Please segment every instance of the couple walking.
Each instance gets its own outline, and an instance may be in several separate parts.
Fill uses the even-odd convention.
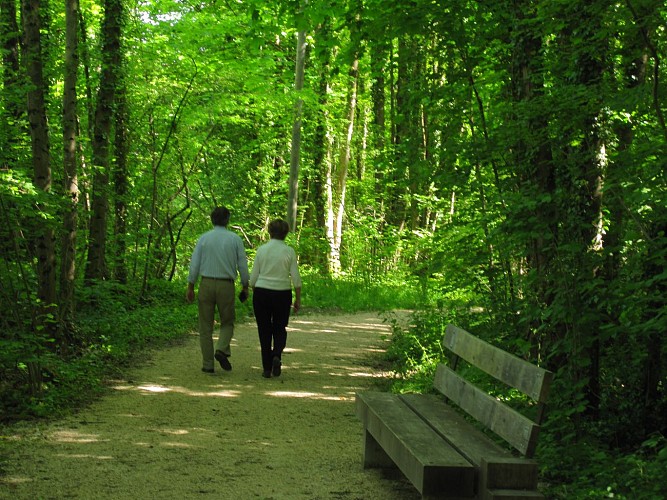
[[[239,297],[243,300],[247,299],[249,286],[253,290],[252,301],[260,342],[263,377],[279,376],[281,372],[283,351],[286,345],[288,321],[292,304],[296,314],[301,306],[301,283],[295,250],[284,242],[289,230],[288,222],[278,219],[270,222],[268,228],[270,240],[258,248],[251,273],[249,273],[247,259],[241,237],[227,229],[231,212],[225,207],[216,207],[210,215],[214,228],[200,236],[193,252],[189,270],[186,300],[191,304],[195,298],[195,285],[200,278],[198,304],[200,344],[203,361],[202,372],[214,373],[214,359],[218,361],[223,370],[230,371],[232,367],[229,358],[231,354],[230,342],[233,336],[235,316],[235,281],[238,274],[241,278],[242,290]],[[216,308],[220,318],[220,334],[214,350],[213,333]],[[292,286],[295,291],[293,305],[292,300]]]

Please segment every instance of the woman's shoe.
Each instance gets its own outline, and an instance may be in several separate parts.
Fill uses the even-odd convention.
[[[272,369],[272,375],[276,377],[280,376],[281,374],[281,360],[278,356],[274,356],[273,358]]]

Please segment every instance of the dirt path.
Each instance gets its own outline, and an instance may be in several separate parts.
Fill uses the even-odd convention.
[[[418,498],[411,486],[399,477],[388,478],[382,471],[362,469],[362,428],[354,413],[354,392],[370,387],[375,377],[386,375],[371,366],[385,343],[389,329],[375,313],[346,316],[297,316],[291,321],[282,377],[262,379],[255,326],[251,323],[238,325],[233,345],[232,372],[222,372],[217,365],[215,375],[201,373],[197,334],[193,333],[183,345],[157,352],[147,364],[129,373],[126,380],[116,380],[111,394],[74,416],[36,429],[33,425],[13,430],[11,435],[2,437],[2,448],[9,453],[0,465],[0,498],[23,499],[291,499],[391,499],[410,500]]]

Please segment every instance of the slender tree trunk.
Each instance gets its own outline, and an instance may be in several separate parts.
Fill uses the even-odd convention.
[[[649,27],[650,7],[637,5],[632,2],[627,2],[636,22],[636,28],[632,33],[633,37],[625,43],[628,59],[624,67],[626,86],[632,88],[646,84],[646,77],[649,66],[649,54],[652,59],[652,95],[656,116],[664,134],[666,134],[665,123],[660,106],[659,90],[660,58],[653,42],[654,30]],[[664,432],[665,423],[656,414],[656,408],[660,408],[660,375],[663,371],[664,333],[656,325],[646,334],[645,347],[646,362],[640,388],[644,397],[644,432],[646,436],[654,432]],[[654,217],[655,222],[646,229],[649,250],[643,266],[644,280],[651,280],[665,272],[664,260],[660,257],[665,254],[663,235],[667,232],[664,222],[665,218],[664,207]],[[648,301],[644,322],[649,323],[665,309],[665,299],[667,292],[664,281],[656,280],[656,290]],[[622,206],[623,194],[618,192],[621,188],[616,171],[610,173],[610,182],[614,182],[615,191],[613,207],[617,216],[613,221],[617,227],[622,221],[623,208]],[[624,122],[618,126],[619,145],[624,151],[629,150],[634,141],[634,131],[632,122]],[[613,246],[607,257],[606,276],[615,277],[620,263]],[[608,229],[606,240],[613,245],[618,239],[616,232],[610,233]]]
[[[115,100],[115,91],[118,81],[121,58],[121,35],[124,16],[122,0],[105,0],[105,10],[102,31],[102,65],[95,117],[95,121],[92,145],[93,149],[93,197],[92,202],[87,265],[85,274],[86,280],[97,280],[109,278],[106,262],[107,232],[109,205],[109,176],[111,127]]]
[[[74,305],[74,287],[76,263],[76,243],[78,219],[77,211],[79,190],[78,185],[77,160],[77,103],[76,90],[78,63],[78,27],[79,5],[78,0],[67,0],[65,5],[66,9],[66,30],[65,69],[63,95],[63,134],[64,192],[68,202],[65,207],[63,215],[63,232],[61,245],[60,300],[61,316],[65,322],[69,322],[73,320],[75,310]]]
[[[116,159],[113,172],[115,194],[114,199],[115,206],[114,210],[115,214],[114,241],[113,251],[114,255],[114,279],[121,283],[126,283],[128,274],[126,261],[127,243],[127,200],[129,189],[128,159],[129,137],[127,126],[129,112],[124,77],[119,88],[117,100],[118,104],[115,123],[115,155]]]
[[[91,71],[90,52],[89,48],[92,44],[88,41],[86,20],[79,8],[79,51],[81,71],[83,75],[83,88],[79,93],[85,95],[85,99],[79,99],[83,104],[86,116],[86,130],[78,133],[83,134],[92,139],[94,135],[95,117],[95,110],[92,85],[91,80]],[[88,214],[92,211],[91,206],[91,195],[92,189],[91,185],[89,168],[81,140],[79,142],[79,156],[80,160],[79,169],[79,202],[84,213]],[[87,217],[79,220],[79,232],[84,232],[89,231],[89,221]]]
[[[35,185],[44,192],[50,192],[52,183],[50,162],[51,158],[46,109],[46,84],[44,80],[41,52],[40,25],[40,4],[38,0],[23,0],[23,25],[25,36],[25,56],[27,72],[31,84],[31,88],[28,93],[28,114],[31,130],[32,155]],[[43,219],[39,224],[39,229],[36,238],[37,244],[38,288],[38,295],[42,307],[39,312],[44,322],[46,314],[53,313],[53,306],[56,302],[55,271],[55,252],[54,233],[47,220]],[[49,210],[46,206],[42,210]]]
[[[303,106],[303,100],[299,94],[303,88],[304,82],[306,39],[306,35],[304,31],[300,30],[297,37],[296,63],[295,76],[295,91],[297,98],[295,104],[295,112],[292,133],[289,184],[289,190],[287,220],[291,231],[295,231],[296,227],[298,198],[299,162],[300,157],[301,133]]]
[[[420,134],[420,122],[418,113],[419,103],[413,101],[412,97],[419,94],[419,79],[421,74],[420,61],[420,55],[416,40],[409,35],[405,35],[399,38],[398,51],[398,72],[396,96],[396,112],[402,118],[396,122],[394,139],[395,149],[395,162],[398,167],[394,173],[393,183],[400,188],[394,191],[391,202],[390,212],[394,214],[394,224],[399,223],[402,227],[406,222],[410,228],[415,229],[416,225],[414,219],[414,196],[417,191],[415,166],[420,163],[419,147],[421,143]]]
[[[499,178],[497,166],[493,159],[487,160],[483,160],[479,157],[475,159],[475,171],[477,179],[480,202],[481,223],[483,232],[484,232],[488,255],[488,262],[487,275],[492,296],[496,296],[494,248],[488,223],[487,198],[485,191],[484,178],[482,174],[483,163],[489,162],[492,167],[497,190],[503,204],[502,197],[502,187]],[[483,103],[476,85],[471,68],[467,68],[468,80],[472,96],[474,96],[474,102],[477,107],[480,125],[477,125],[471,112],[470,126],[473,143],[479,144],[483,144],[483,148],[487,148],[490,142]],[[484,140],[476,139],[477,129],[481,130]],[[485,158],[492,155],[484,154]]]
[[[518,189],[539,203],[527,220],[523,216],[519,221],[516,214],[509,213],[508,217],[523,225],[525,233],[531,235],[526,243],[526,262],[518,263],[519,267],[527,265],[536,277],[528,296],[535,297],[536,309],[547,308],[552,304],[554,290],[552,260],[555,255],[554,246],[557,237],[558,225],[554,199],[556,190],[555,170],[553,165],[547,113],[539,112],[530,113],[527,117],[519,112],[511,118],[518,120],[517,127],[526,132],[519,135],[512,147],[516,164],[521,166],[518,178]],[[512,25],[517,27],[512,33],[513,52],[512,57],[512,79],[511,96],[521,109],[529,106],[537,108],[544,95],[543,68],[540,56],[542,49],[541,29],[536,20],[534,0],[521,0],[514,3]],[[542,342],[527,328],[524,334],[533,347],[535,359],[539,357],[538,348]],[[554,323],[548,335],[555,336],[560,327]],[[531,324],[533,330],[537,330],[539,318]],[[519,293],[524,293],[519,283]],[[562,359],[555,364],[566,362]],[[514,296],[514,284],[511,292]]]
[[[372,80],[371,87],[371,95],[372,101],[373,117],[370,136],[372,148],[375,150],[376,159],[374,167],[375,183],[375,192],[380,199],[380,211],[383,212],[384,200],[382,193],[385,188],[384,184],[384,177],[387,173],[385,168],[378,167],[385,163],[386,153],[385,149],[386,145],[386,105],[385,88],[387,84],[385,80],[386,60],[389,51],[386,43],[382,43],[374,50],[370,51]]]
[[[46,193],[51,191],[51,183],[50,150],[46,109],[46,86],[43,74],[40,29],[40,2],[36,0],[22,0],[22,16],[24,36],[24,57],[27,73],[31,86],[27,96],[27,109],[30,126],[32,159],[35,187]],[[34,311],[33,326],[36,331],[45,332],[55,339],[56,335],[56,278],[54,230],[49,226],[48,217],[37,221],[34,239],[36,247],[38,288],[37,295],[39,302]],[[30,361],[28,367],[31,389],[34,393],[41,391],[42,383],[41,368],[38,362]],[[42,204],[37,209],[48,214],[48,207]]]
[[[314,202],[317,226],[326,232],[326,201],[327,197],[326,184],[327,172],[331,170],[329,164],[331,146],[327,132],[329,115],[328,108],[329,102],[328,98],[329,90],[330,66],[333,51],[326,49],[319,52],[320,56],[319,63],[320,71],[318,89],[318,102],[320,111],[316,116],[317,123],[314,133],[315,154],[314,158],[315,174],[313,181],[315,188]],[[317,34],[319,40],[329,40],[331,33],[330,20],[326,19]]]
[[[351,155],[351,147],[357,103],[358,65],[358,59],[355,55],[350,71],[350,81],[348,91],[348,99],[346,121],[346,133],[341,149],[336,173],[328,181],[331,193],[328,199],[329,207],[328,211],[327,232],[329,243],[329,269],[334,274],[339,273],[341,269],[340,255],[342,239],[342,229],[344,220],[347,180]]]
[[[562,15],[569,19],[578,19],[581,30],[567,24],[558,36],[559,53],[566,54],[576,53],[577,57],[565,56],[555,76],[565,88],[571,85],[579,92],[587,92],[585,106],[572,101],[570,110],[562,113],[568,118],[562,121],[559,140],[565,156],[558,166],[557,218],[558,226],[556,237],[558,262],[549,266],[552,284],[545,292],[553,295],[556,316],[552,320],[552,325],[556,325],[551,341],[570,348],[560,350],[551,360],[558,368],[565,367],[573,385],[583,383],[588,416],[597,421],[599,415],[600,393],[600,327],[596,294],[601,292],[586,285],[596,278],[602,259],[597,239],[601,208],[601,185],[605,159],[604,152],[603,131],[606,125],[602,95],[604,88],[603,79],[608,49],[604,40],[596,35],[601,32],[608,3],[601,1],[584,3],[561,4]]]
[[[581,219],[576,228],[580,231],[580,243],[588,249],[590,258],[585,261],[582,275],[594,279],[599,271],[598,257],[601,253],[601,241],[602,183],[604,168],[606,161],[604,140],[601,134],[601,126],[605,121],[603,114],[603,102],[592,102],[590,113],[584,115],[584,140],[581,146],[581,156],[584,160],[580,167],[579,179],[572,179],[576,182],[584,181],[585,191],[581,193],[580,198],[584,203],[580,208]],[[588,359],[586,377],[587,383],[586,392],[590,414],[595,420],[599,420],[601,390],[600,377],[600,324],[589,319],[578,326],[586,349],[585,355]],[[599,96],[602,82],[607,51],[605,47],[591,41],[591,50],[585,54],[581,66],[579,81]],[[599,11],[590,13],[584,8],[583,17],[589,25],[592,33],[597,33],[602,29]],[[586,297],[587,306],[591,309],[596,310],[595,297]],[[592,318],[590,312],[586,318]]]

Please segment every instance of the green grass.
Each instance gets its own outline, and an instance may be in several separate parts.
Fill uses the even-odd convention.
[[[337,278],[325,277],[315,274],[304,273],[303,280],[302,306],[307,310],[316,310],[354,312],[359,311],[387,311],[397,309],[414,309],[419,303],[419,294],[414,279],[398,277],[390,278],[380,281],[370,281],[354,277],[345,277]]]

